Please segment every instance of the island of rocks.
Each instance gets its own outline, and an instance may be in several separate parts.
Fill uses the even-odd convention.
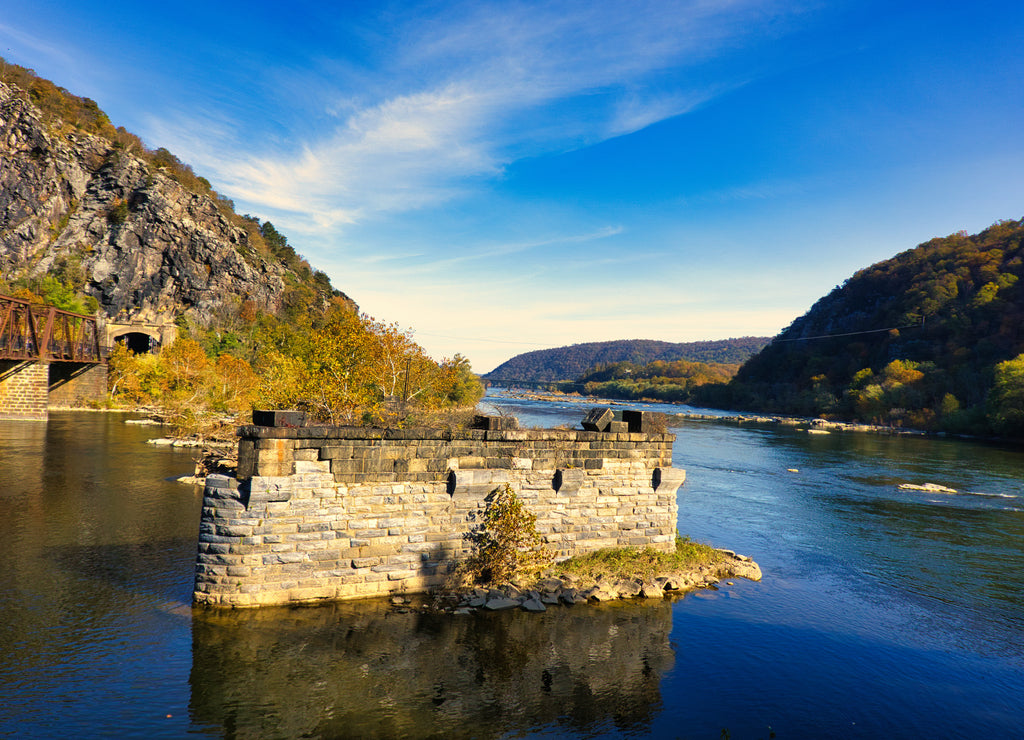
[[[673,572],[647,579],[599,576],[592,578],[558,572],[557,567],[541,579],[530,581],[520,580],[494,587],[480,586],[467,590],[443,591],[434,595],[434,599],[417,601],[407,596],[393,596],[390,601],[397,609],[420,608],[463,615],[479,611],[498,611],[516,609],[532,612],[544,612],[550,607],[568,607],[580,604],[595,604],[621,600],[658,600],[677,597],[696,589],[716,587],[718,583],[727,578],[743,578],[759,582],[762,577],[761,569],[752,559],[729,550],[719,550],[723,558],[718,562],[699,565],[689,570]]]

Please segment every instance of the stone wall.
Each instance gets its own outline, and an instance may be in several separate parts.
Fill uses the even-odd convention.
[[[0,361],[0,420],[46,420],[48,416],[48,374],[47,365],[38,362]]]
[[[249,427],[240,428],[238,479],[212,475],[207,479],[198,546],[194,600],[202,605],[247,606],[341,599],[426,590],[442,583],[450,568],[468,553],[466,535],[480,524],[490,493],[508,482],[537,519],[537,528],[552,551],[561,558],[610,546],[633,545],[673,548],[677,515],[676,492],[685,474],[671,467],[673,435],[650,432],[498,429],[449,432],[425,429],[397,430],[342,427]]]
[[[92,402],[105,400],[107,394],[108,368],[106,364],[87,364],[61,362],[49,364],[48,382],[49,386],[49,407],[83,407]]]

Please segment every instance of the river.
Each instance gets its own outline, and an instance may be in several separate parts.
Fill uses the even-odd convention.
[[[168,479],[191,471],[191,453],[144,444],[159,431],[126,424],[119,414],[57,412],[46,422],[0,422],[0,735],[23,737],[400,737],[963,738],[1024,736],[1024,458],[1022,448],[959,440],[846,433],[815,435],[791,427],[696,421],[675,428],[674,463],[689,473],[679,493],[679,530],[690,537],[753,556],[766,574],[761,582],[736,581],[655,605],[620,604],[460,617],[401,612],[380,601],[235,612],[192,610],[189,605],[201,491]],[[517,415],[524,426],[577,423],[587,406],[489,397],[488,403]],[[958,494],[899,490],[902,482],[943,484]]]

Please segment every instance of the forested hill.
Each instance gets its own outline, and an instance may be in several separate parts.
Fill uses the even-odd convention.
[[[0,61],[0,292],[22,291],[65,308],[136,320],[162,322],[180,320],[206,327],[234,319],[246,306],[272,315],[292,314],[347,298],[332,288],[326,274],[311,268],[269,222],[235,213],[233,202],[212,190],[211,184],[166,149],[149,150],[138,137],[112,123],[94,101],[73,94],[26,69]]]
[[[538,382],[574,380],[599,364],[627,362],[643,365],[657,361],[671,362],[679,360],[709,363],[738,364],[743,362],[763,347],[770,340],[762,337],[743,337],[732,339],[683,343],[675,343],[653,340],[620,340],[577,344],[557,348],[533,351],[515,356],[484,376],[485,380],[493,382],[522,381]]]
[[[816,304],[741,368],[722,401],[737,407],[789,413],[824,415],[918,427],[1017,434],[1014,428],[1024,411],[1024,364],[1024,346],[1024,221],[1002,221],[972,237],[963,232],[935,239],[856,273]]]

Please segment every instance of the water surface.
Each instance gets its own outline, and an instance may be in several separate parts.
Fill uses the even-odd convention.
[[[201,494],[195,488],[166,480],[191,471],[191,453],[143,444],[156,430],[125,425],[120,414],[54,413],[49,422],[0,423],[0,618],[0,735],[32,737],[604,737],[735,738],[1024,737],[1024,457],[1018,449],[963,441],[841,433],[814,435],[786,427],[694,422],[676,428],[675,463],[689,472],[679,493],[681,533],[754,556],[766,573],[762,583],[738,581],[673,602],[454,617],[401,612],[379,601],[233,612],[192,610],[189,604]],[[586,406],[492,399],[530,424],[578,423]],[[899,482],[944,484],[960,491],[952,495],[899,490]]]

